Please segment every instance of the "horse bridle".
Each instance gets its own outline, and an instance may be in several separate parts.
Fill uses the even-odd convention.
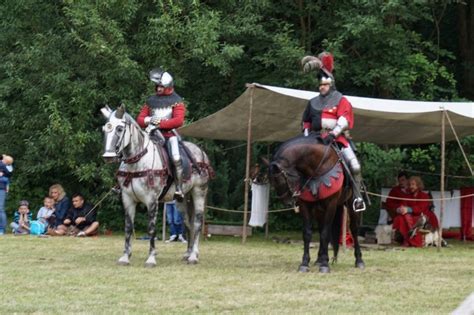
[[[124,129],[121,135],[117,135],[117,129],[115,132],[114,137],[118,137],[118,139],[115,144],[115,152],[120,159],[122,161],[127,164],[132,164],[138,162],[147,152],[147,145],[143,146],[143,149],[136,155],[132,157],[128,158],[124,158],[123,155],[123,151],[125,148],[124,146],[121,151],[120,148],[125,137],[125,130],[127,127],[130,131],[129,142],[130,144],[132,140],[132,128],[130,128],[131,124],[131,123],[126,120],[122,120],[122,121],[124,125],[118,125],[116,128],[120,127]]]
[[[272,162],[271,165],[273,165],[278,168],[280,172],[278,174],[274,174],[273,177],[276,178],[282,176],[284,177],[284,180],[288,188],[283,194],[279,195],[277,193],[277,198],[281,199],[282,198],[286,196],[287,194],[291,194],[291,197],[295,196],[296,192],[294,181],[289,178],[290,177],[296,178],[297,179],[301,177],[298,174],[294,174],[288,171],[283,168],[276,162]]]

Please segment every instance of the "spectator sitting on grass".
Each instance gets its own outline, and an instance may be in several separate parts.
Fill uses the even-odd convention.
[[[49,189],[49,196],[54,200],[55,216],[55,220],[52,224],[53,228],[55,228],[62,224],[66,217],[67,212],[71,206],[69,198],[67,197],[63,187],[59,184],[53,184]],[[55,233],[49,233],[53,235]]]
[[[14,213],[14,220],[10,225],[13,230],[12,232],[16,235],[20,235],[29,234],[30,229],[29,226],[32,218],[32,214],[29,210],[29,205],[28,201],[24,200],[23,200],[21,201],[20,201],[18,210]]]
[[[85,202],[84,197],[78,193],[73,195],[72,200],[72,206],[67,213],[66,218],[63,222],[55,231],[55,235],[69,235],[73,236],[82,237],[96,235],[99,227],[99,223],[96,219],[97,214],[97,210],[93,208],[91,204]]]
[[[37,215],[37,221],[38,221],[43,224],[45,228],[45,232],[49,226],[54,224],[55,217],[54,213],[55,211],[53,198],[46,196],[44,199],[44,203],[43,207],[40,208]]]

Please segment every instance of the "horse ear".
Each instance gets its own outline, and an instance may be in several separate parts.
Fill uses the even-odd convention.
[[[270,164],[269,160],[267,158],[263,157],[261,157],[261,159],[265,166],[266,164],[267,168]]]
[[[101,112],[106,119],[108,119],[109,118],[111,113],[112,113],[112,111],[108,105],[107,105],[99,110],[101,111]]]
[[[122,103],[118,109],[117,109],[115,114],[116,118],[121,119],[123,118],[125,111],[125,105],[123,104]]]

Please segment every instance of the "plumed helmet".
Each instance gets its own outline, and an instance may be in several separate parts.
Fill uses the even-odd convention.
[[[300,61],[303,67],[303,71],[306,72],[316,71],[318,80],[322,83],[330,83],[333,87],[335,83],[334,77],[332,73],[334,68],[334,59],[332,54],[328,52],[321,52],[318,57],[312,56],[306,56]]]
[[[160,68],[155,68],[150,71],[149,76],[150,80],[156,84],[162,86],[166,88],[170,88],[174,86],[174,83],[173,78],[168,72],[164,71]]]
[[[329,76],[332,76],[332,74],[334,66],[334,58],[332,54],[328,52],[323,52],[319,54],[318,57],[321,61],[322,64],[321,69],[323,72]]]

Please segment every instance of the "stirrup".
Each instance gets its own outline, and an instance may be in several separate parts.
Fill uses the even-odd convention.
[[[353,202],[352,207],[353,208],[355,212],[360,212],[366,210],[366,205],[363,199],[361,198],[355,198]],[[358,205],[362,204],[362,208],[356,208],[356,204]]]
[[[182,202],[184,199],[184,194],[181,189],[180,190],[177,186],[176,189],[176,190],[174,194],[174,199],[178,201],[178,202]]]
[[[121,191],[121,187],[118,185],[115,186],[111,188],[112,189],[110,190],[116,194],[120,195],[122,190]]]

